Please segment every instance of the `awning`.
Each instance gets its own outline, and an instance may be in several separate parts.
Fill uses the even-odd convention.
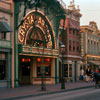
[[[96,61],[90,60],[88,62],[89,65],[100,65],[100,61]]]
[[[11,28],[6,22],[0,21],[0,32],[12,32],[12,29]]]

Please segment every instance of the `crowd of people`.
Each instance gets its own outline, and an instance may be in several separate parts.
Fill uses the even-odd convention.
[[[90,82],[95,80],[94,77],[94,73],[99,73],[100,72],[99,68],[96,68],[94,72],[92,68],[91,70],[91,67],[87,66],[89,67],[85,70],[82,68],[81,67],[80,74],[80,78],[78,79],[83,80],[87,82]]]
[[[83,80],[84,80],[88,82],[89,81],[90,81],[92,77],[90,76],[92,76],[92,72],[89,66],[86,70],[86,73],[83,68],[81,68],[80,73],[80,78],[78,79]]]

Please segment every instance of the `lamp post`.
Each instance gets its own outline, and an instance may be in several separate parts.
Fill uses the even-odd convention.
[[[44,48],[45,42],[43,40],[43,48],[41,57],[42,61],[41,74],[41,91],[46,91],[45,78],[45,67],[43,66],[44,60]],[[42,6],[40,0],[35,0],[35,2],[34,2],[36,14],[37,14],[37,8],[41,6]],[[36,40],[37,44],[39,41],[37,42]],[[30,2],[31,2],[31,1],[30,0]],[[36,19],[35,20],[36,22]]]
[[[45,41],[43,41],[43,46],[42,59],[42,64],[41,73],[42,71],[41,76],[41,82],[42,80],[41,85],[41,89],[42,91],[46,91],[46,87],[45,78],[45,68],[43,64],[44,62],[44,53]],[[42,6],[44,10],[44,15],[46,15],[46,9],[47,11],[46,6],[47,5],[42,5]],[[46,26],[45,25],[45,27],[46,27]]]
[[[63,58],[65,50],[65,45],[62,44],[60,47],[60,49],[62,56],[62,65],[61,72],[62,76],[61,81],[61,89],[65,89],[65,85],[64,76],[64,65],[63,61],[64,63]]]
[[[45,67],[43,65],[43,60],[44,60],[42,56],[42,64],[41,73],[42,71],[41,76],[41,89],[42,91],[46,91],[45,78]],[[43,52],[44,52],[44,51],[43,50]]]

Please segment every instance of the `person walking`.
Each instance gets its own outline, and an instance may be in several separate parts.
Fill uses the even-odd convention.
[[[90,80],[91,70],[89,66],[87,70],[86,68],[86,76],[87,74],[86,81],[89,82]]]
[[[97,88],[100,87],[100,82],[99,84],[100,78],[100,69],[96,69],[96,71],[94,73],[95,87]]]
[[[84,80],[84,72],[83,68],[81,68],[80,73],[80,80]]]

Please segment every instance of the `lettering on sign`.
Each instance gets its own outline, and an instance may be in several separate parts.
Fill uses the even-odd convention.
[[[25,17],[23,24],[19,27],[18,32],[18,39],[19,43],[24,44],[25,44],[25,39],[26,39],[28,35],[26,34],[31,34],[29,32],[31,31],[29,31],[31,27],[34,29],[34,27],[37,27],[42,31],[45,38],[47,44],[48,43],[50,48],[51,46],[52,48],[52,38],[55,38],[53,36],[53,32],[52,31],[49,23],[45,17],[39,13],[36,14],[33,12],[29,14]]]

